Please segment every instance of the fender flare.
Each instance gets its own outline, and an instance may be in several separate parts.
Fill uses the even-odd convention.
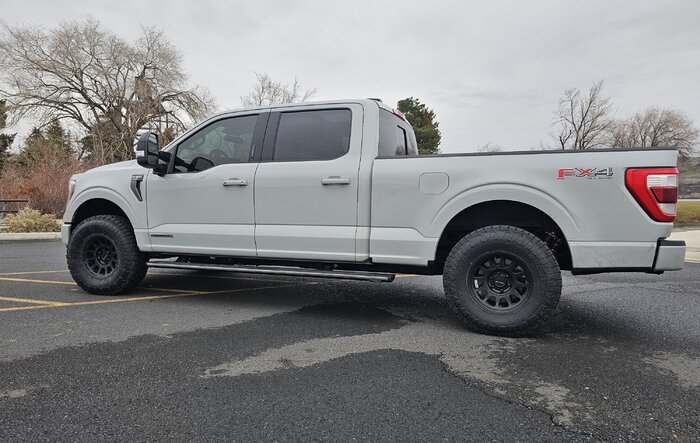
[[[125,198],[120,194],[111,189],[104,187],[93,187],[84,190],[72,198],[70,203],[66,209],[64,216],[64,220],[72,222],[77,211],[82,205],[91,200],[99,199],[106,200],[114,204],[122,210],[127,217],[134,228],[140,228],[134,224],[137,218],[134,210]]]
[[[441,237],[448,224],[461,212],[477,204],[493,201],[510,201],[524,204],[534,207],[550,217],[558,226],[567,239],[575,238],[580,229],[574,217],[563,204],[551,195],[539,189],[516,183],[501,182],[503,183],[492,183],[475,187],[461,192],[445,203],[432,219],[429,229],[429,237]]]

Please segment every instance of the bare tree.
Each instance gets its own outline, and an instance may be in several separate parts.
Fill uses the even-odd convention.
[[[553,144],[547,143],[543,142],[545,141],[540,140],[538,144],[535,146],[531,146],[529,150],[532,151],[543,151],[556,150],[560,149],[559,147]]]
[[[292,84],[284,84],[278,81],[274,81],[268,73],[255,73],[257,79],[252,91],[247,96],[241,96],[241,101],[243,106],[251,108],[256,107],[262,107],[276,104],[302,102],[307,101],[315,95],[317,91],[316,89],[310,89],[302,90],[302,85],[296,77]]]
[[[608,135],[612,122],[610,98],[602,93],[604,82],[601,80],[592,84],[587,94],[576,88],[567,89],[559,103],[559,107],[555,115],[555,122],[560,125],[559,133],[555,136],[561,149],[591,149],[605,146],[609,139]]]
[[[498,145],[489,142],[486,143],[476,147],[476,151],[480,153],[501,152],[503,151],[502,147]]]
[[[612,146],[625,148],[640,147],[676,147],[681,157],[686,158],[693,156],[696,148],[700,142],[700,130],[693,123],[687,115],[678,110],[650,107],[642,111],[638,112],[628,119],[615,121],[611,129]]]
[[[6,108],[6,104],[5,100],[0,99],[0,173],[1,173],[6,159],[9,155],[10,146],[11,146],[15,138],[15,134],[8,134],[2,133],[6,126],[7,116]]]
[[[0,31],[0,63],[4,68],[0,73],[0,91],[6,98],[14,120],[30,116],[41,124],[57,119],[69,122],[87,135],[88,140],[83,139],[83,146],[93,150],[89,154],[99,163],[132,158],[132,147],[138,131],[147,126],[163,126],[182,130],[194,119],[200,118],[210,111],[212,101],[208,93],[200,88],[190,86],[183,71],[180,54],[160,31],[144,28],[141,36],[134,42],[125,41],[114,33],[103,29],[97,21],[90,19],[84,22],[68,22],[49,30],[43,28],[4,25]]]

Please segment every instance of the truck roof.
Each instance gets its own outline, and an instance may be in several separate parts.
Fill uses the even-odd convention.
[[[388,111],[393,112],[393,108],[380,101],[377,99],[366,98],[364,99],[341,99],[292,103],[278,104],[258,107],[246,108],[239,108],[229,109],[225,111],[219,112],[212,116],[215,116],[237,112],[253,110],[265,110],[292,107],[301,107],[315,105],[332,105],[353,103],[357,103],[365,105],[371,105],[373,104]]]

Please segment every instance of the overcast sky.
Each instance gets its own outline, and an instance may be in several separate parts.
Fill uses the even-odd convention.
[[[553,112],[563,91],[572,86],[586,88],[595,80],[604,79],[618,116],[626,116],[651,104],[680,109],[700,125],[700,1],[613,1],[609,0],[581,1],[406,1],[223,1],[208,0],[186,1],[121,0],[103,1],[34,1],[0,0],[0,19],[12,25],[34,23],[51,27],[62,21],[92,17],[128,39],[137,36],[141,25],[157,24],[181,51],[191,80],[212,90],[220,110],[240,107],[240,96],[248,92],[255,80],[254,71],[267,72],[277,80],[291,81],[296,75],[304,85],[318,88],[317,99],[379,97],[394,107],[398,99],[415,96],[435,110],[443,135],[442,152],[471,151],[487,141],[508,150],[527,149],[554,142],[551,137]]]

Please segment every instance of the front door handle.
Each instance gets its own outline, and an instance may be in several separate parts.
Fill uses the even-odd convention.
[[[322,185],[326,186],[329,185],[349,185],[350,183],[351,182],[349,178],[342,178],[338,176],[330,176],[332,177],[323,178],[321,181]]]
[[[237,178],[231,178],[223,181],[223,186],[227,187],[232,186],[247,186],[249,181]]]

